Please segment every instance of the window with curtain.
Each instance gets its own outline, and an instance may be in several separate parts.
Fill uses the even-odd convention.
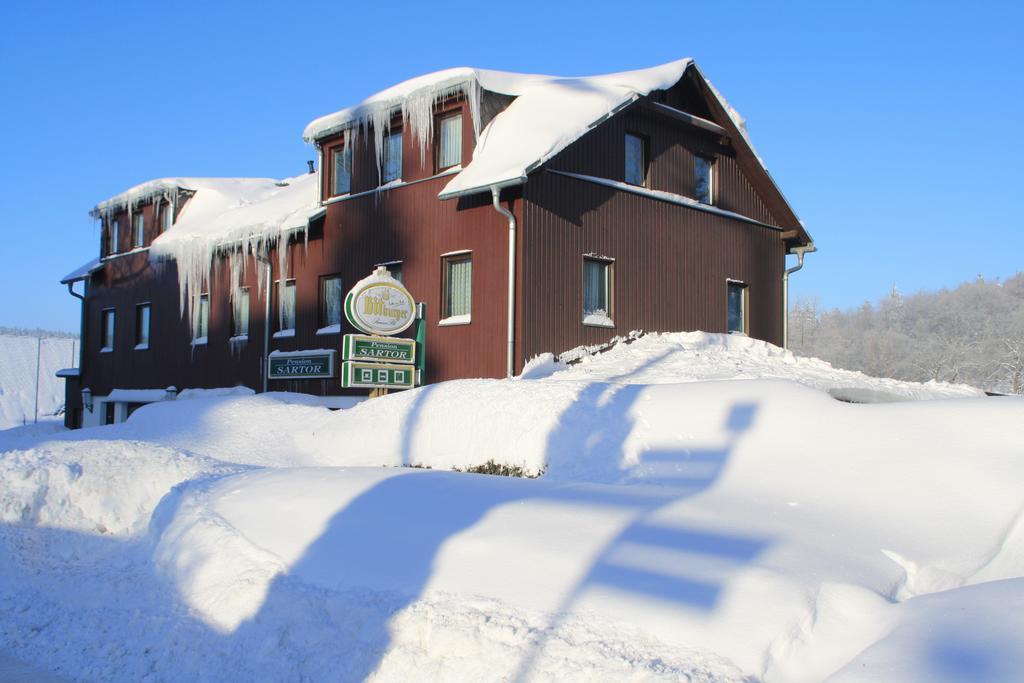
[[[323,328],[341,324],[342,318],[342,308],[344,296],[342,289],[342,280],[340,276],[333,275],[321,278],[321,294],[320,327]]]
[[[115,319],[115,309],[104,309],[101,314],[101,351],[112,351],[114,347]]]
[[[626,133],[625,138],[625,182],[633,185],[644,186],[646,182],[646,143],[645,139],[637,135]]]
[[[738,282],[728,282],[728,332],[733,333],[741,333],[745,334],[747,331],[747,305],[748,289],[746,285]]]
[[[350,193],[351,179],[352,157],[351,148],[347,146],[333,151],[333,179],[332,196],[338,196]]]
[[[162,205],[161,211],[160,234],[169,230],[172,224],[172,206],[169,202]]]
[[[401,179],[402,165],[402,131],[397,131],[389,134],[384,137],[384,149],[382,171],[382,184]]]
[[[132,240],[133,248],[140,248],[144,246],[144,217],[142,213],[140,213],[133,215],[133,235]]]
[[[250,303],[250,292],[248,287],[241,287],[237,289],[233,303],[232,316],[232,337],[241,337],[248,336],[250,313],[249,309]]]
[[[462,158],[462,117],[461,113],[441,118],[439,123],[438,162],[438,170],[446,169],[461,164]]]
[[[472,295],[472,257],[468,254],[461,254],[456,256],[445,257],[444,262],[445,284],[444,290],[443,317],[447,319],[451,319],[468,321],[471,313]]]
[[[695,156],[695,185],[694,194],[696,199],[700,202],[709,205],[713,203],[713,195],[714,191],[713,182],[713,174],[714,164],[713,160],[699,156]]]
[[[589,257],[584,257],[583,268],[583,312],[585,324],[611,325],[611,279],[612,261],[604,259]]]
[[[280,300],[279,305],[279,332],[294,331],[296,319],[295,296],[295,280],[287,280],[283,289],[277,284],[275,288],[278,292]]]
[[[136,312],[135,349],[141,349],[148,348],[150,337],[150,303],[136,305]]]
[[[210,302],[208,294],[202,294],[199,301],[198,318],[194,330],[194,341],[205,341],[208,335],[209,315]]]
[[[116,254],[118,246],[119,220],[117,219],[113,219],[108,222],[107,236],[106,253],[108,255]]]

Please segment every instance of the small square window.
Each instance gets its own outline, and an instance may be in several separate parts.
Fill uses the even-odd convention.
[[[133,215],[132,230],[132,244],[133,248],[140,248],[144,246],[144,216],[141,212]]]
[[[607,327],[614,327],[612,316],[612,274],[613,264],[611,260],[592,257],[584,257],[583,264],[583,324]]]
[[[714,161],[710,159],[700,156],[695,156],[695,179],[694,196],[699,202],[710,205],[713,204],[714,194]]]
[[[149,303],[136,305],[135,349],[148,349],[150,338],[150,321],[151,307]]]
[[[208,336],[209,313],[210,303],[209,294],[203,294],[199,297],[197,319],[194,326],[194,331],[193,343],[205,343]]]
[[[342,148],[333,150],[333,175],[332,196],[338,196],[350,193],[351,183],[352,153],[350,147],[346,146]]]
[[[738,282],[730,281],[728,284],[728,301],[727,328],[728,332],[746,334],[748,323],[748,288],[745,284]]]
[[[115,309],[103,309],[101,315],[101,351],[112,351],[114,347],[115,325]]]
[[[320,320],[319,328],[323,329],[334,326],[340,326],[342,321],[342,308],[344,296],[342,285],[342,278],[338,275],[321,277]]]
[[[382,173],[382,183],[388,183],[393,181],[400,180],[402,171],[402,152],[403,138],[402,131],[398,131],[389,134],[384,137],[384,143]]]
[[[626,133],[625,138],[625,182],[633,185],[642,186],[646,185],[647,164],[646,141],[642,136]]]
[[[250,291],[248,287],[240,287],[236,289],[234,299],[232,303],[232,337],[247,337],[249,332],[250,310]]]
[[[441,118],[439,123],[438,142],[438,170],[443,170],[461,164],[462,160],[462,115],[461,113]]]
[[[460,254],[444,257],[443,262],[444,283],[442,293],[442,309],[443,319],[452,322],[469,322],[472,308],[472,254]]]

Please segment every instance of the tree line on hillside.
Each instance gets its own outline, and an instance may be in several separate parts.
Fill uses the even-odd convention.
[[[869,375],[924,382],[931,380],[965,383],[993,392],[1024,394],[1024,276],[1023,272],[1003,281],[987,281],[982,278],[955,288],[904,296],[894,288],[890,296],[873,306],[867,302],[853,311],[821,310],[816,299],[800,299],[789,312],[789,346],[796,355],[818,357],[842,368],[861,371]]]
[[[37,328],[22,328],[16,327],[0,326],[0,336],[21,336],[51,338],[70,338],[77,339],[79,334],[62,331],[45,330]]]

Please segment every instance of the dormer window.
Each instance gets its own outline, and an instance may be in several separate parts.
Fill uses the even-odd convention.
[[[160,232],[161,234],[168,231],[171,227],[172,223],[173,211],[171,203],[166,203],[162,205],[160,212],[161,217],[160,224]]]
[[[694,196],[699,202],[710,205],[713,204],[714,194],[714,160],[697,155],[695,155],[695,177]]]
[[[440,119],[438,129],[438,171],[444,170],[461,164],[462,156],[462,115],[458,114],[446,116]]]
[[[382,184],[400,180],[402,169],[402,150],[403,140],[402,131],[401,130],[389,134],[384,137],[383,164],[382,165]]]
[[[646,186],[647,167],[646,140],[642,137],[628,132],[625,136],[625,171],[624,178],[626,183],[638,186]]]
[[[346,146],[341,148],[333,150],[332,176],[332,196],[337,196],[350,194],[352,162],[352,155],[350,147]]]
[[[106,234],[107,242],[105,246],[105,251],[106,255],[111,255],[117,253],[119,226],[119,219],[108,220]]]
[[[140,213],[133,215],[132,230],[132,248],[142,248],[144,245],[144,216],[140,211]]]

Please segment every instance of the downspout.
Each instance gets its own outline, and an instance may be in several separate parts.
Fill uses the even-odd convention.
[[[501,187],[495,184],[491,189],[493,209],[508,219],[508,289],[507,293],[508,305],[507,338],[506,373],[508,378],[513,377],[515,368],[514,354],[515,332],[515,298],[516,238],[517,226],[514,214],[500,204]]]
[[[789,295],[788,291],[789,285],[789,277],[791,274],[801,270],[804,264],[804,257],[806,253],[816,252],[816,248],[812,242],[808,245],[794,248],[791,253],[796,254],[798,259],[797,265],[784,271],[783,280],[783,348],[788,350],[788,333]]]
[[[85,306],[86,302],[85,294],[79,294],[74,291],[74,282],[67,282],[67,287],[69,292],[73,297],[77,298],[82,302],[81,306],[80,325],[79,350],[78,366],[81,372],[82,363],[84,356],[84,341],[86,310]],[[87,281],[83,279],[83,292],[87,292]]]
[[[266,266],[264,300],[264,323],[263,348],[261,369],[262,385],[262,393],[268,392],[268,365],[271,319],[270,321],[271,309],[270,304],[273,284],[272,275],[272,266],[269,258],[264,257],[254,254],[255,259]]]

